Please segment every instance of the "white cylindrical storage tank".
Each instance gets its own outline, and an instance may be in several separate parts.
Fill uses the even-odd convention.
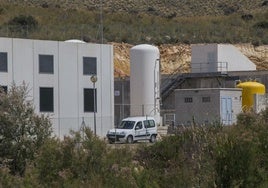
[[[130,114],[132,116],[153,116],[159,125],[160,122],[160,75],[159,71],[160,63],[160,54],[158,48],[154,46],[146,44],[143,44],[132,47],[130,50],[130,105],[131,103]]]

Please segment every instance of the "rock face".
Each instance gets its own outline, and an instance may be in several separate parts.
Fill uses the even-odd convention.
[[[256,64],[257,68],[257,70],[268,70],[268,45],[266,45],[255,47],[253,45],[247,44],[236,44],[235,46],[246,56],[254,63]]]
[[[158,47],[160,51],[161,67],[161,73],[163,74],[182,73],[186,73],[190,71],[191,53],[191,46],[184,44],[164,44],[156,47]],[[111,43],[114,47],[114,73],[115,77],[122,77],[129,76],[130,72],[130,59],[129,55],[130,49],[133,45],[122,43]],[[268,45],[255,47],[250,44],[235,44],[235,46],[257,66],[257,70],[268,70]]]

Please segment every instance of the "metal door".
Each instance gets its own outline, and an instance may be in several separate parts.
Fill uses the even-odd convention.
[[[231,125],[233,123],[232,120],[232,98],[230,97],[221,97],[221,120],[222,124],[227,125]]]
[[[145,136],[146,132],[146,131],[143,125],[142,121],[140,121],[136,124],[135,129],[135,133],[134,138],[135,140],[144,139],[146,135]]]

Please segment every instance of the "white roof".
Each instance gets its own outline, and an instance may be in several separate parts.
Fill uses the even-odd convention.
[[[71,40],[67,40],[63,42],[68,42],[81,43],[87,43],[81,40],[75,39],[69,39]]]
[[[138,116],[136,117],[129,117],[122,120],[123,121],[139,121],[150,120],[154,120],[154,118],[149,116]]]

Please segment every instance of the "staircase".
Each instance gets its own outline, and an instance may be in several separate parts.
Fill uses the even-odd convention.
[[[184,82],[186,78],[183,75],[179,74],[172,74],[166,78],[163,82],[161,88],[161,98],[163,102],[174,90],[175,89]]]

